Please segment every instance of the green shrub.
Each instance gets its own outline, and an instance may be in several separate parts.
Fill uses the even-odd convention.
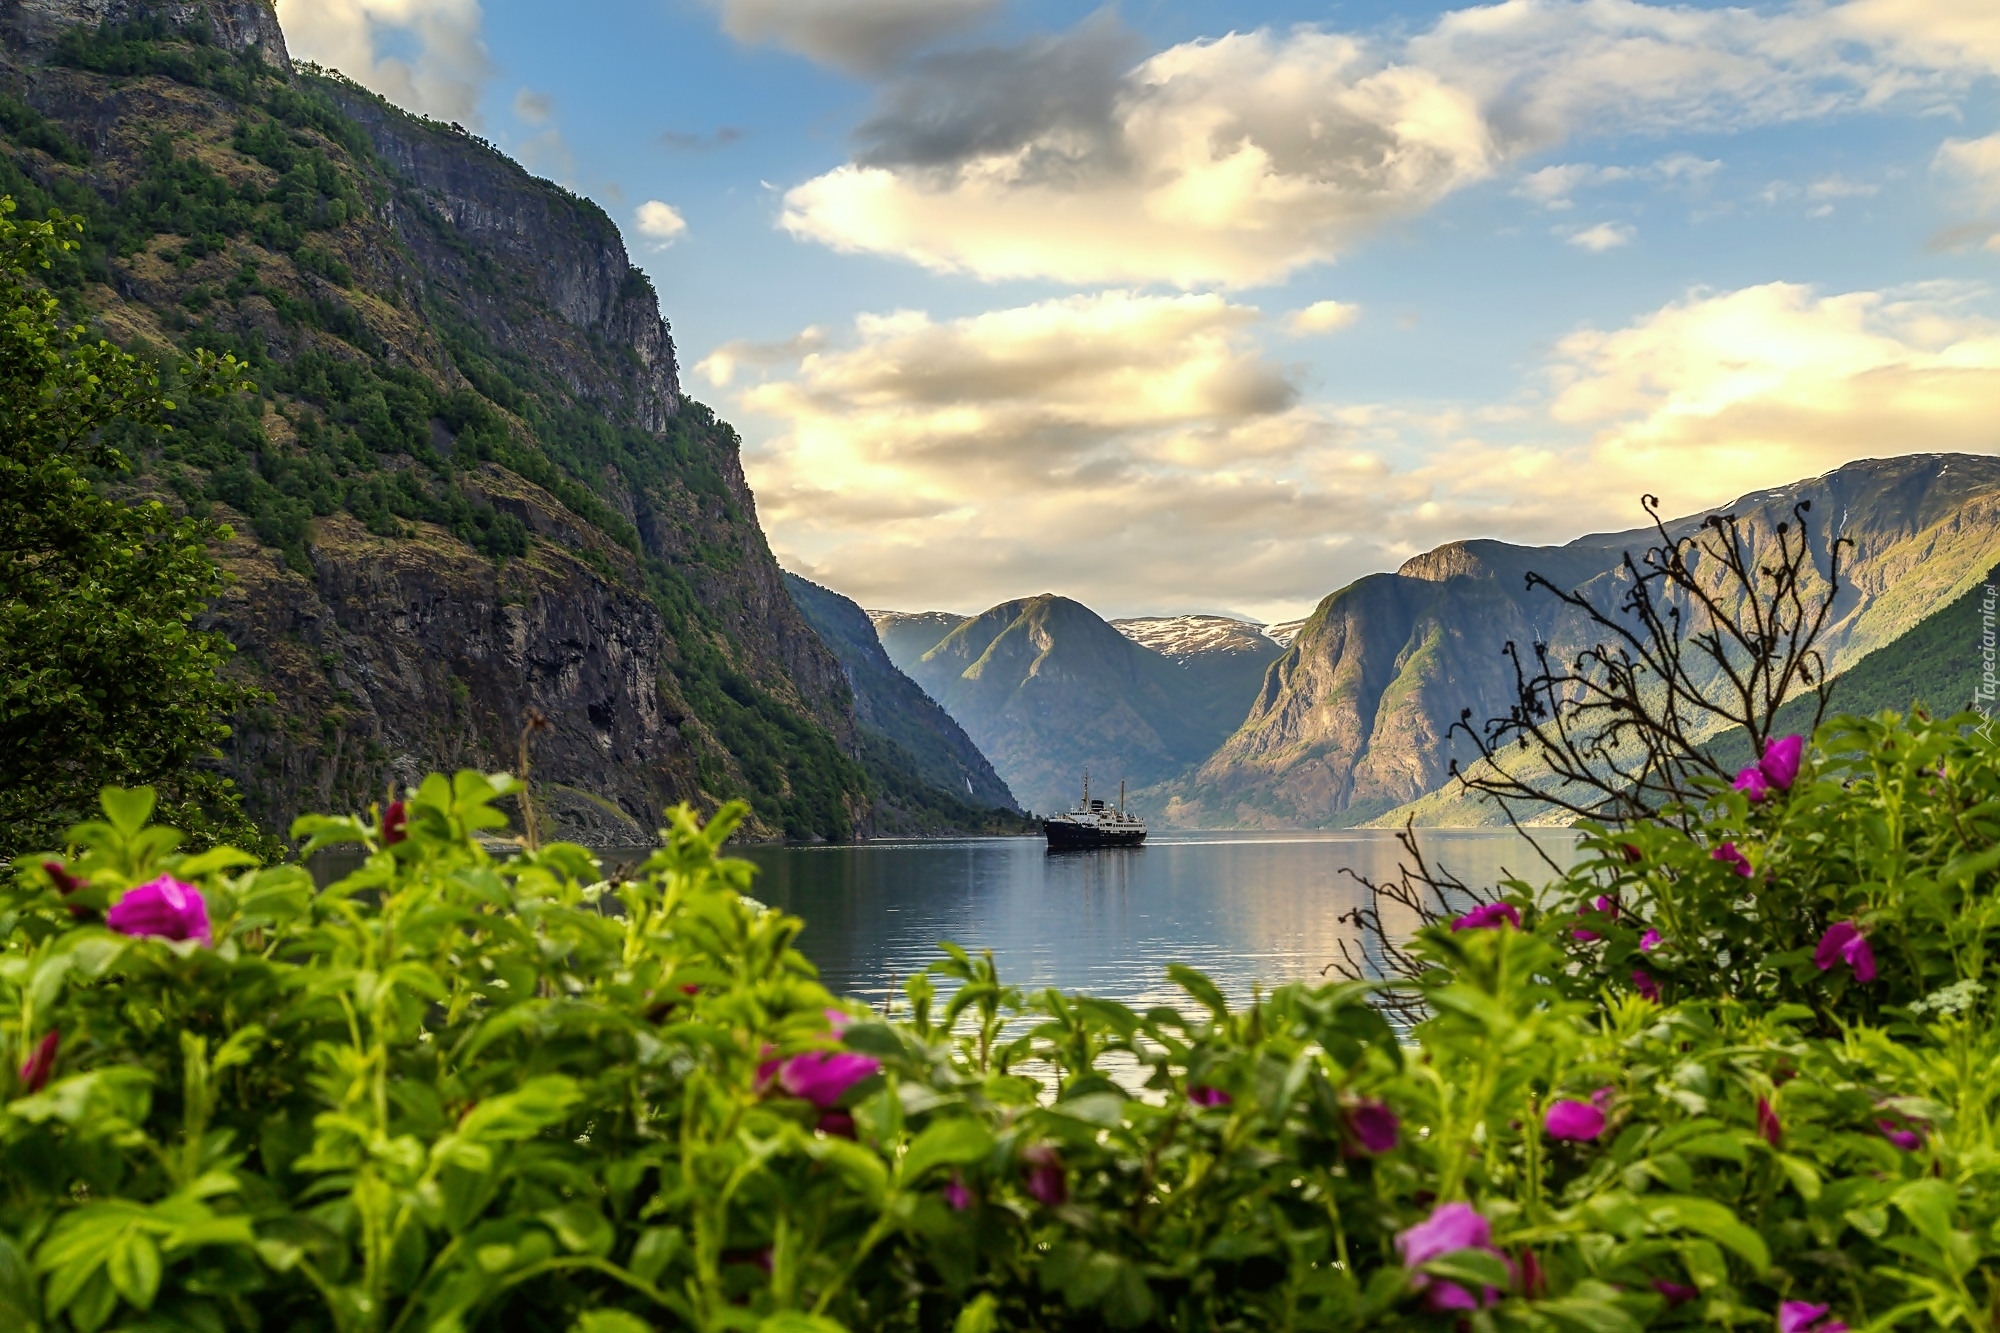
[[[2000,764],[1990,744],[1946,724],[1838,723],[1796,779],[1756,802],[1717,792],[1692,838],[1663,826],[1589,837],[1595,854],[1563,882],[1417,933],[1417,980],[1286,986],[1235,1010],[1199,972],[1170,969],[1187,1003],[1140,1012],[1104,999],[1008,988],[985,959],[948,947],[894,1022],[837,1005],[791,945],[801,922],[747,898],[752,868],[719,855],[740,806],[704,827],[676,810],[661,849],[628,879],[609,883],[584,849],[557,844],[495,860],[478,837],[500,827],[508,777],[436,776],[381,817],[301,819],[306,851],[353,844],[361,864],[330,887],[226,849],[184,857],[172,832],[147,826],[149,793],[107,791],[104,821],[74,829],[70,854],[24,861],[1,908],[0,1020],[13,1087],[0,1117],[0,1308],[10,1328],[631,1330],[1348,1329],[1739,1327],[1992,1327],[2000,1238],[1994,1119],[2000,1052],[1982,979],[2000,827]],[[1821,969],[1813,932],[1858,921],[1875,947],[1872,981],[1853,950]],[[1411,986],[1431,1016],[1399,1034],[1367,1000],[1380,984]],[[1666,1003],[1649,1001],[1622,973],[1655,969]],[[1751,861],[1747,880],[1711,855],[1725,838]]]

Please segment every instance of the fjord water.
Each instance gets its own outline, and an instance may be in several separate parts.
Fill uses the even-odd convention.
[[[833,845],[752,846],[736,852],[761,867],[753,894],[806,920],[799,944],[832,990],[878,1004],[907,977],[937,958],[940,939],[994,952],[1004,981],[1031,991],[1051,985],[1144,1006],[1183,999],[1164,977],[1168,963],[1183,962],[1207,972],[1233,1001],[1248,999],[1254,987],[1316,977],[1359,932],[1340,918],[1366,899],[1346,870],[1378,879],[1392,877],[1405,854],[1389,832],[1357,830],[1329,832],[1161,832],[1139,848],[1051,853],[1039,838],[988,838]],[[1471,885],[1489,885],[1510,872],[1539,884],[1550,872],[1524,838],[1509,831],[1439,830],[1419,832],[1423,854]],[[1536,843],[1560,866],[1570,862],[1574,838],[1565,831],[1536,831]],[[1389,923],[1399,931],[1415,926],[1407,920]]]

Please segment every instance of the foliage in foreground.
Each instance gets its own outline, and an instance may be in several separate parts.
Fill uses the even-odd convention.
[[[801,922],[747,898],[751,867],[719,856],[734,810],[705,827],[676,811],[661,850],[628,880],[608,885],[583,849],[558,844],[496,862],[478,841],[509,778],[436,777],[377,819],[302,819],[308,846],[357,845],[361,866],[331,887],[226,850],[182,857],[141,793],[106,793],[106,820],[76,829],[71,854],[24,862],[0,912],[0,1030],[10,1084],[0,1122],[0,1325],[27,1329],[642,1330],[1339,1329],[1994,1328],[2000,1268],[1999,1046],[1982,977],[2000,911],[2000,751],[1952,725],[1889,721],[1836,723],[1798,764],[1781,751],[1732,789],[1713,784],[1692,834],[1666,822],[1586,835],[1583,862],[1563,880],[1418,932],[1424,1022],[1398,1035],[1359,982],[1289,986],[1234,1010],[1199,973],[1174,968],[1187,1011],[1007,988],[987,960],[949,948],[896,1022],[839,1005],[792,946]]]
[[[156,368],[62,320],[57,300],[32,284],[77,245],[78,221],[56,213],[43,222],[16,222],[13,200],[0,197],[0,856],[47,842],[89,811],[105,783],[160,783],[180,820],[194,831],[249,832],[229,783],[202,765],[230,730],[222,720],[251,697],[246,690],[218,678],[216,668],[232,650],[222,635],[192,628],[221,585],[206,545],[229,534],[216,524],[174,516],[159,502],[127,505],[97,493],[92,480],[126,471],[128,459],[105,438],[111,426],[160,428],[173,408]],[[237,362],[200,352],[180,376],[191,394],[214,396],[242,386]]]

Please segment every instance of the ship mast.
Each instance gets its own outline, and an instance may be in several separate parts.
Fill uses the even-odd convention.
[[[1126,783],[1124,779],[1121,779],[1120,794],[1118,805],[1118,813],[1122,819],[1125,809]]]
[[[1088,770],[1086,766],[1084,771],[1083,792],[1082,809],[1088,812],[1089,806],[1089,787]]]

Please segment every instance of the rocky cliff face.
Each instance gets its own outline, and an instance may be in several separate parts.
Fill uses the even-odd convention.
[[[1157,792],[1170,820],[1203,826],[1308,827],[1362,823],[1423,796],[1445,783],[1454,751],[1447,732],[1463,708],[1479,720],[1502,713],[1511,704],[1511,679],[1501,646],[1546,641],[1565,657],[1586,644],[1586,627],[1558,613],[1551,598],[1526,593],[1523,576],[1535,569],[1563,586],[1586,589],[1603,607],[1616,604],[1619,556],[1650,545],[1650,531],[1590,536],[1560,548],[1523,548],[1489,540],[1454,543],[1410,560],[1397,574],[1367,577],[1325,599],[1269,673],[1246,721],[1194,774]],[[2000,458],[1925,455],[1855,463],[1820,478],[1745,497],[1728,508],[1764,539],[1806,499],[1821,552],[1835,535],[1854,543],[1826,647],[1835,670],[1896,638],[1979,579],[2000,555]],[[1668,525],[1676,535],[1694,530],[1701,517]]]
[[[987,825],[991,810],[1017,811],[1013,793],[960,725],[889,659],[867,614],[848,598],[787,572],[786,587],[815,633],[837,655],[853,695],[858,726],[878,744],[863,754],[877,793],[875,825],[878,832],[975,831]],[[904,775],[915,777],[929,792],[908,789]],[[874,749],[891,750],[894,754],[875,754]]]
[[[175,362],[199,345],[248,361],[256,393],[185,409],[173,435],[130,442],[141,466],[131,489],[229,522],[239,535],[222,553],[236,583],[217,613],[273,704],[242,719],[226,762],[259,815],[279,826],[305,805],[353,805],[428,767],[512,767],[532,711],[552,720],[533,748],[538,790],[562,831],[615,840],[652,827],[664,802],[749,797],[758,832],[838,838],[866,825],[868,799],[850,693],[838,662],[800,618],[760,530],[732,429],[681,395],[673,342],[654,293],[601,209],[523,170],[463,131],[411,117],[339,78],[295,74],[265,0],[0,0],[0,75],[22,109],[1,119],[0,184],[32,217],[55,205],[87,216],[85,252],[52,282],[70,308],[127,344]]]

